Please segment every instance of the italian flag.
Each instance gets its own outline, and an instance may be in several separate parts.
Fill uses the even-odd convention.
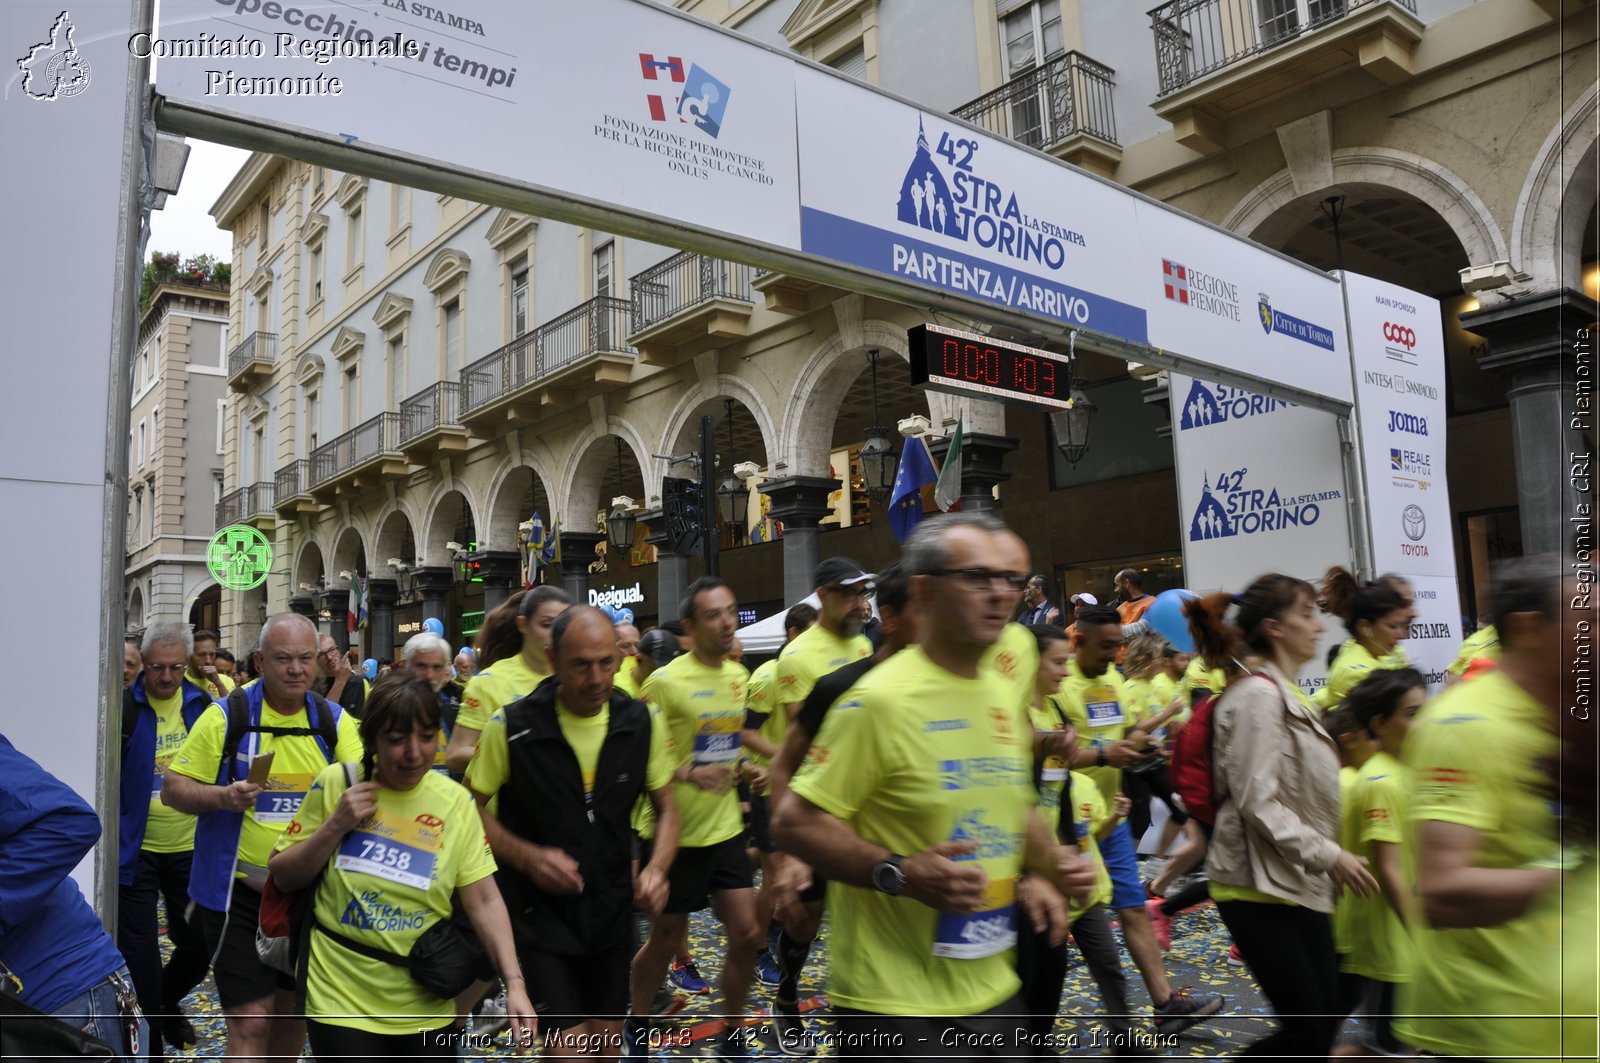
[[[948,512],[960,510],[962,470],[963,420],[959,417],[956,429],[944,459],[934,490],[935,501],[941,511]]]

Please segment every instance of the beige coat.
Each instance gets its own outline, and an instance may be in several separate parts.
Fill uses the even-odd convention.
[[[1212,882],[1249,887],[1320,912],[1332,912],[1337,891],[1328,873],[1339,856],[1340,785],[1337,747],[1311,710],[1289,690],[1289,682],[1270,662],[1261,668],[1272,680],[1247,675],[1231,684],[1217,703],[1213,723],[1213,766],[1218,815],[1206,862]]]

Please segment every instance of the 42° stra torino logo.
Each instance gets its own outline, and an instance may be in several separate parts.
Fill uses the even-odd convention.
[[[90,80],[90,66],[74,42],[75,27],[68,12],[63,10],[52,25],[48,39],[32,46],[16,63],[23,75],[21,83],[22,90],[30,98],[48,103],[78,95],[88,87]]]

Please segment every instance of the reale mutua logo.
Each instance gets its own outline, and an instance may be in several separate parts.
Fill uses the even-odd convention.
[[[48,39],[31,47],[26,54],[16,61],[23,74],[21,85],[23,92],[32,99],[49,102],[78,95],[88,87],[90,80],[90,66],[74,42],[75,27],[68,12],[63,10],[51,26]]]

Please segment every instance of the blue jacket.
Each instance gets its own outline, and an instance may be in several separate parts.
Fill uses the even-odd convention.
[[[54,1012],[123,967],[124,960],[69,874],[101,837],[100,821],[84,800],[0,735],[0,962],[22,983],[21,1000],[47,1012]]]
[[[124,733],[120,780],[119,849],[119,885],[131,886],[134,882],[148,818],[151,797],[155,784],[155,749],[157,734],[156,714],[145,693],[144,677],[142,673],[124,694],[125,709],[130,703],[138,710],[131,731]],[[186,678],[181,683],[182,715],[186,728],[193,728],[197,719],[211,703],[210,696]],[[124,721],[129,717],[125,710]]]

